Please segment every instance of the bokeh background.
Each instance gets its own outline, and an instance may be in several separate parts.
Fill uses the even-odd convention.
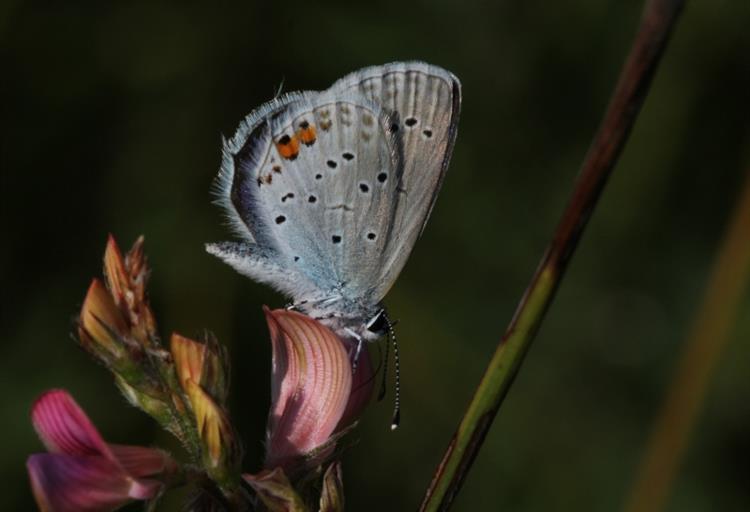
[[[588,0],[543,1],[231,2],[194,5],[166,2],[5,2],[0,7],[2,215],[0,365],[0,475],[3,510],[30,510],[33,506],[24,468],[25,456],[42,448],[29,425],[28,410],[36,395],[51,387],[69,388],[110,441],[175,446],[147,417],[124,403],[107,374],[72,342],[73,321],[91,278],[100,273],[100,260],[109,231],[126,247],[142,232],[154,271],[149,290],[162,332],[196,335],[209,328],[230,348],[234,364],[232,410],[246,446],[245,470],[258,470],[269,395],[269,345],[260,305],[282,306],[285,299],[237,274],[202,250],[204,242],[230,238],[217,208],[210,204],[209,188],[220,161],[220,134],[231,134],[244,115],[273,96],[283,81],[284,90],[321,89],[355,68],[396,60],[422,59],[451,69],[463,81],[464,105],[452,165],[428,227],[387,301],[398,325],[402,359],[403,427],[389,433],[390,400],[372,406],[361,423],[359,444],[345,455],[348,510],[414,510],[479,378],[549,238],[610,93],[640,14],[640,2]],[[624,501],[645,439],[702,293],[718,241],[750,162],[750,4],[740,1],[689,2],[656,78],[635,130],[536,341],[456,504],[456,510],[616,510]],[[727,351],[721,360],[668,507],[670,511],[747,510],[750,498],[750,302],[746,293]],[[175,499],[164,509],[178,510]]]

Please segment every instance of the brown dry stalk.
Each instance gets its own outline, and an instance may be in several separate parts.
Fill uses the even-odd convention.
[[[592,214],[593,210],[627,140],[645,98],[653,76],[683,5],[684,0],[647,0],[637,33],[604,117],[585,158],[569,203],[549,245],[506,330],[452,439],[427,491],[420,509],[424,511],[447,510],[461,487],[466,476],[538,330],[580,238]]]

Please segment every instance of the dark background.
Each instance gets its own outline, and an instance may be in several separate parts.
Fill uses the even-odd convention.
[[[581,161],[607,101],[639,17],[641,2],[578,0],[563,2],[396,1],[388,2],[243,2],[182,6],[161,2],[4,2],[0,8],[2,216],[0,366],[3,510],[25,510],[33,507],[23,464],[27,454],[42,450],[27,416],[36,395],[52,386],[70,389],[110,442],[174,445],[146,416],[125,404],[105,372],[72,342],[73,321],[91,278],[98,274],[108,231],[126,247],[143,232],[152,267],[151,298],[164,337],[174,330],[195,336],[208,327],[232,350],[234,365],[232,410],[247,447],[245,470],[258,470],[269,395],[269,345],[260,305],[281,306],[284,298],[240,276],[202,250],[204,242],[230,238],[218,209],[210,204],[209,187],[220,162],[220,134],[231,134],[243,116],[274,95],[283,80],[284,90],[321,89],[355,68],[401,59],[422,59],[453,71],[463,82],[464,104],[454,159],[427,230],[386,302],[400,325],[404,424],[395,434],[388,431],[391,401],[374,405],[363,418],[359,444],[344,457],[349,510],[414,510],[466,404],[556,224]],[[456,504],[456,510],[615,510],[622,504],[651,423],[702,292],[713,255],[750,160],[749,96],[750,86],[750,4],[741,0],[689,1],[632,136],[537,339]],[[670,502],[669,511],[742,510],[750,504],[750,344],[750,301],[746,295],[727,350],[718,368]]]

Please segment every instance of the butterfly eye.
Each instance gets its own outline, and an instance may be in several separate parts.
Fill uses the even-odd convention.
[[[384,309],[380,309],[366,324],[367,330],[375,334],[382,335],[387,332],[388,324],[387,317]]]

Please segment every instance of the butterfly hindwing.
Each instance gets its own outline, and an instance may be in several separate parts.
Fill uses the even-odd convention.
[[[253,168],[252,156],[246,153],[262,154],[264,150],[261,146],[269,140],[267,135],[269,118],[284,110],[303,95],[299,91],[283,95],[264,104],[253,111],[243,120],[232,138],[223,140],[221,168],[213,186],[215,201],[224,211],[230,228],[241,238],[254,242],[258,238],[263,239],[262,229],[249,214],[250,208],[240,202],[243,189],[249,186],[249,182],[244,179],[252,173],[237,168],[238,153],[243,152],[247,155],[242,159],[242,167]]]

